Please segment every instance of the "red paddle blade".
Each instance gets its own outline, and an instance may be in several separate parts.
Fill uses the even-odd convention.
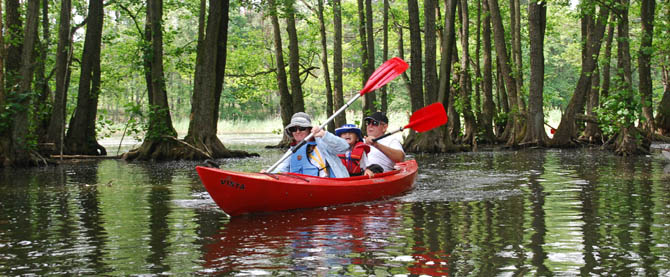
[[[438,102],[432,104],[420,109],[413,113],[408,124],[403,128],[410,128],[418,132],[424,132],[445,124],[448,120],[446,112],[443,105]]]
[[[359,92],[360,96],[366,93],[377,89],[386,84],[404,72],[409,66],[406,62],[401,59],[397,57],[393,57],[395,58],[390,59],[377,68],[370,77],[366,83],[365,87]]]

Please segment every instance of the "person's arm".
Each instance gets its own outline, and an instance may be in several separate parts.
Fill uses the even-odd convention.
[[[346,153],[349,149],[349,144],[343,139],[329,132],[323,131],[325,130],[320,130],[313,135],[317,138],[317,144],[322,144],[324,148],[327,151],[334,154],[342,154]]]
[[[403,151],[399,149],[395,149],[385,145],[372,141],[376,137],[369,136],[365,138],[366,145],[367,144],[374,147],[378,149],[394,162],[396,163],[404,161],[405,155]]]

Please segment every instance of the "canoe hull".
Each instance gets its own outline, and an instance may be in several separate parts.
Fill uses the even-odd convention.
[[[397,170],[376,175],[374,179],[369,179],[365,176],[335,179],[310,176],[298,174],[270,174],[237,172],[205,167],[195,167],[203,184],[217,205],[225,212],[231,216],[248,213],[276,211],[327,206],[349,203],[370,201],[387,198],[401,194],[412,189],[417,173],[417,163],[413,160],[397,163]]]

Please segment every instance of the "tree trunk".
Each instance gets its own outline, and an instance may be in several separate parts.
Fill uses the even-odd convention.
[[[523,68],[521,44],[521,27],[520,20],[521,22],[520,4],[520,0],[509,0],[513,7],[511,11],[514,15],[510,18],[513,20],[512,29],[512,55],[514,62],[513,70],[516,83],[516,93],[518,102],[517,104],[522,114],[526,114],[526,107],[522,91],[523,85]]]
[[[363,88],[373,71],[369,71],[368,63],[373,62],[368,60],[369,56],[368,54],[367,43],[366,22],[365,4],[364,0],[357,0],[358,14],[358,19],[359,38],[361,46],[361,54],[360,52],[361,62],[362,86]],[[362,100],[363,102],[362,106],[363,108],[361,122],[363,122],[362,118],[371,112],[369,104],[371,104],[366,100],[366,96],[364,95]],[[366,131],[365,128],[362,128],[363,135],[366,135]]]
[[[326,90],[326,111],[328,119],[334,113],[333,108],[334,104],[333,97],[333,93],[330,78],[328,59],[327,39],[326,34],[324,18],[323,13],[324,8],[323,5],[323,0],[318,0],[318,10],[317,12],[319,20],[320,34],[321,39],[322,55],[321,60],[322,64]],[[328,122],[328,130],[332,132],[341,125],[336,125],[335,121]]]
[[[35,84],[34,88],[38,94],[35,104],[35,112],[33,115],[33,120],[36,127],[35,130],[35,135],[39,141],[43,141],[46,136],[50,117],[52,111],[53,105],[48,77],[46,74],[47,54],[49,53],[50,38],[49,25],[49,0],[42,0],[41,11],[42,41],[37,41],[39,57],[35,66],[36,70]],[[52,104],[51,106],[47,105],[48,103]]]
[[[375,57],[374,38],[372,8],[372,0],[365,0],[365,24],[366,32],[367,62],[366,64],[367,68],[367,76],[363,81],[365,84],[374,71],[376,66]],[[372,112],[377,111],[377,107],[375,105],[376,100],[375,91],[371,91],[363,95],[363,110]]]
[[[276,75],[278,87],[280,95],[280,109],[282,121],[282,126],[287,126],[290,122],[292,116],[294,112],[293,107],[293,102],[292,97],[289,91],[287,77],[284,60],[281,34],[275,0],[269,0],[269,13],[273,28],[276,65],[277,70]],[[288,147],[291,140],[283,131],[283,135],[282,139],[278,145],[278,147]]]
[[[586,115],[596,117],[595,110],[599,105],[599,85],[600,87],[599,69],[597,66],[591,78],[591,86],[587,98],[586,111]],[[597,122],[586,121],[586,127],[582,135],[579,139],[588,143],[603,143],[603,136],[599,126]]]
[[[408,9],[410,33],[410,76],[411,80],[410,93],[410,108],[413,113],[424,106],[423,89],[422,85],[423,83],[423,76],[422,69],[423,65],[422,61],[421,40],[421,34],[419,18],[420,18],[417,0],[408,0]]]
[[[334,34],[333,51],[334,59],[333,63],[334,85],[334,105],[337,107],[341,107],[345,104],[344,100],[343,85],[343,75],[342,52],[342,28],[341,5],[341,0],[332,0],[333,10],[333,20]],[[346,113],[343,112],[335,118],[335,125],[339,127],[347,123],[346,118]]]
[[[586,98],[591,85],[591,76],[596,67],[602,40],[609,13],[607,8],[600,7],[598,18],[593,18],[592,13],[583,13],[583,20],[590,22],[586,37],[586,45],[582,48],[585,52],[581,69],[580,77],[574,91],[573,95],[563,116],[554,136],[551,141],[552,147],[563,147],[574,146],[574,141],[577,137],[578,133],[575,116],[583,111]]]
[[[517,137],[521,132],[522,127],[520,115],[521,109],[517,94],[516,81],[513,74],[505,42],[504,31],[500,11],[497,0],[488,0],[494,34],[496,54],[499,60],[499,64],[498,70],[500,70],[505,83],[506,90],[509,98],[511,113],[509,120],[513,121],[511,133],[507,142],[508,145],[512,146],[517,144]]]
[[[642,108],[642,114],[644,119],[641,123],[642,129],[646,132],[650,134],[655,130],[653,114],[653,103],[652,94],[653,90],[651,72],[651,59],[654,49],[652,44],[653,34],[655,7],[655,0],[642,0],[640,10],[642,31],[639,51],[638,52],[638,60],[639,86]]]
[[[388,22],[389,14],[389,0],[383,0],[383,47],[382,60],[385,61],[389,60],[388,54],[389,50],[388,41],[388,32],[389,26]],[[381,100],[381,108],[382,112],[387,113],[388,111],[387,86],[383,86],[380,90]]]
[[[438,101],[444,105],[447,109],[454,104],[449,102],[451,85],[450,87],[452,59],[455,46],[455,25],[457,0],[445,0],[445,25],[443,35],[441,39],[441,58],[439,72]],[[448,126],[441,126],[437,131],[440,135],[439,141],[444,144],[435,145],[440,152],[454,151],[456,148],[454,145]]]
[[[67,77],[69,74],[69,63],[71,50],[70,29],[71,11],[72,9],[71,0],[62,0],[60,9],[59,28],[55,70],[56,72],[55,86],[56,86],[53,108],[51,114],[50,122],[47,131],[45,142],[54,143],[57,149],[61,149],[62,142],[64,134],[64,128],[66,113],[67,90],[69,86],[69,81]]]
[[[493,131],[493,116],[495,113],[495,109],[493,100],[492,71],[492,60],[491,37],[490,18],[487,1],[483,1],[484,18],[482,22],[483,26],[482,31],[483,57],[482,92],[483,97],[482,114],[479,127],[483,129],[481,140],[485,142],[492,143],[496,140]]]
[[[666,136],[670,136],[670,71],[668,66],[662,66],[662,79],[664,91],[661,102],[659,103],[657,113],[655,120],[655,124],[660,134]],[[664,57],[666,64],[668,61],[668,56]]]
[[[287,29],[289,40],[289,72],[292,101],[293,112],[304,112],[305,108],[300,76],[300,61],[297,32],[295,24],[295,12],[294,1],[290,0],[285,2]]]
[[[203,63],[196,66],[195,82],[192,103],[192,118],[189,123],[188,134],[183,140],[197,150],[193,151],[189,150],[177,154],[180,158],[193,160],[194,159],[240,157],[252,156],[244,151],[231,151],[226,148],[216,135],[217,131],[218,107],[223,81],[226,60],[225,51],[221,50],[226,48],[229,5],[229,1],[209,0],[209,14],[207,20],[206,32],[201,51],[207,58],[198,59]]]
[[[602,79],[601,96],[602,99],[607,99],[609,95],[610,82],[611,80],[610,75],[612,46],[614,34],[615,21],[615,17],[612,17],[612,22],[608,26],[608,32],[606,42],[602,68]]]
[[[530,1],[528,5],[528,11],[530,51],[530,72],[529,95],[529,110],[527,114],[527,128],[523,144],[530,145],[538,145],[542,146],[546,145],[549,140],[546,134],[544,127],[543,97],[544,65],[544,58],[543,54],[544,46],[544,38],[546,26],[546,2],[540,2]]]
[[[8,43],[5,44],[4,79],[4,88],[6,92],[9,92],[18,85],[18,78],[21,65],[21,57],[23,45],[23,24],[20,13],[21,5],[19,0],[6,0],[5,3],[5,23],[4,41]]]
[[[100,92],[100,57],[103,20],[104,17],[102,0],[90,0],[89,7],[85,39],[81,62],[81,72],[78,92],[77,105],[74,113],[70,121],[65,143],[68,154],[99,155],[106,155],[106,149],[97,143],[95,126],[97,111],[98,99]]]
[[[21,66],[19,70],[19,86],[12,94],[7,102],[17,105],[19,110],[12,116],[10,145],[7,150],[8,165],[19,166],[27,165],[34,163],[31,158],[33,142],[30,141],[31,130],[30,126],[31,124],[29,116],[34,110],[33,104],[34,96],[32,96],[31,87],[33,76],[34,49],[37,42],[37,30],[39,19],[39,0],[29,0],[26,17],[26,23],[24,31],[23,46],[22,54],[20,58],[21,62]]]
[[[630,4],[629,0],[620,0],[617,11],[619,18],[617,29],[617,63],[619,82],[616,88],[618,93],[623,94],[622,101],[627,104],[625,108],[627,109],[629,114],[635,114],[633,103],[632,76],[632,70],[630,52],[629,20],[628,16]],[[626,120],[621,127],[614,145],[616,153],[623,156],[638,154],[649,154],[650,141],[647,136],[640,135],[638,130],[634,126],[634,120]]]
[[[462,103],[462,110],[464,121],[464,134],[463,141],[467,144],[471,144],[474,146],[473,140],[475,139],[476,131],[476,124],[472,109],[471,98],[472,100],[472,92],[470,79],[469,54],[469,21],[467,0],[460,0],[461,38],[461,62],[460,92]]]
[[[166,89],[163,66],[163,49],[162,26],[163,0],[147,0],[147,33],[150,35],[145,43],[151,47],[145,47],[145,57],[149,64],[147,68],[149,71],[150,81],[147,85],[149,98],[149,108],[151,112],[149,119],[149,128],[142,144],[138,149],[132,150],[125,154],[124,158],[128,160],[172,160],[178,158],[174,149],[183,145],[176,142],[172,139],[166,139],[166,137],[176,137],[177,134],[172,124]]]
[[[424,66],[425,74],[424,80],[425,94],[425,106],[429,105],[437,101],[438,96],[437,89],[438,83],[437,72],[436,55],[437,47],[436,42],[435,9],[437,8],[437,4],[436,0],[424,0],[424,25],[425,33],[424,37],[425,51],[425,62]]]

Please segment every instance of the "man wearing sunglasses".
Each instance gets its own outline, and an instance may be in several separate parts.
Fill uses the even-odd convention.
[[[391,136],[386,137],[375,142],[374,139],[383,135],[386,133],[388,126],[388,118],[383,112],[376,112],[364,118],[367,134],[365,139],[365,143],[371,146],[370,152],[368,154],[368,162],[369,166],[365,169],[365,174],[371,178],[377,173],[393,170],[395,165],[395,163],[404,161],[405,155],[402,145],[395,137]]]
[[[311,133],[314,133],[313,138],[294,152],[289,159],[284,160],[272,173],[289,172],[315,176],[335,178],[344,178],[349,177],[349,173],[337,155],[346,153],[349,148],[349,144],[343,139],[331,133],[317,127],[313,128],[310,116],[303,112],[298,112],[293,115],[290,123],[284,128],[287,135],[293,139],[292,145],[298,144]]]

